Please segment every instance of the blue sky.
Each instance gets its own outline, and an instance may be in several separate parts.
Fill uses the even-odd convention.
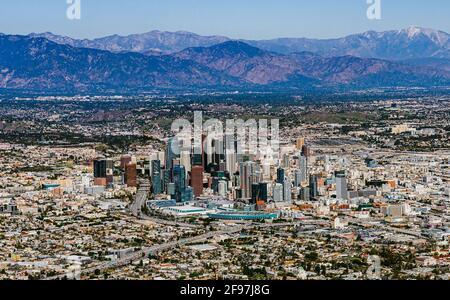
[[[279,37],[300,37],[323,38],[339,37],[368,30],[383,30],[404,28],[413,25],[438,29],[450,32],[450,0],[382,0],[382,20],[372,21],[367,19],[366,12],[368,6],[365,0],[184,0],[81,0],[82,8],[82,20],[71,21],[66,18],[67,0],[1,0],[0,13],[0,32],[11,34],[27,34],[31,32],[43,32],[48,31],[77,38],[91,38],[114,34],[124,35],[134,33],[140,33],[152,30],[163,30],[174,31],[183,30],[205,35],[211,34],[224,35],[234,38],[261,39]]]

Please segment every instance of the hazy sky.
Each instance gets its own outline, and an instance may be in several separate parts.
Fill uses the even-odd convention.
[[[366,12],[368,5],[365,0],[184,0],[81,0],[81,20],[71,21],[66,18],[67,0],[0,0],[0,32],[11,34],[24,34],[47,31],[78,38],[91,38],[114,34],[124,35],[134,33],[140,33],[152,30],[189,31],[204,35],[224,35],[234,38],[259,39],[278,37],[305,37],[324,38],[337,37],[369,30],[383,30],[404,28],[413,25],[438,29],[450,32],[450,0],[382,0],[382,20],[372,21],[367,19]]]

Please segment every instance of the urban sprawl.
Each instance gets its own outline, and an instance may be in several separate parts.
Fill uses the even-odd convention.
[[[309,279],[450,279],[450,167],[450,98],[443,96],[415,96],[359,101],[361,95],[342,101],[311,101],[290,94],[273,100],[270,95],[240,95],[230,94],[168,96],[158,95],[126,96],[0,97],[0,279]],[[236,151],[241,140],[233,134],[221,140],[208,139],[206,133],[202,134],[201,150],[186,145],[171,132],[171,123],[178,118],[192,120],[195,111],[201,111],[204,118],[256,120],[277,119],[280,124],[278,151]]]

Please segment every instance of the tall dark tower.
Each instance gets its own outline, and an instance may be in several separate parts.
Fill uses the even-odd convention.
[[[310,190],[310,194],[311,198],[317,198],[318,196],[318,176],[316,175],[311,175],[310,178],[310,182],[309,186]]]
[[[159,160],[156,160],[152,161],[152,171],[151,175],[153,186],[153,191],[154,195],[157,195],[162,193],[161,173],[161,161]]]
[[[282,168],[278,168],[277,173],[277,183],[282,184],[284,183],[285,179],[285,170]]]
[[[182,197],[186,189],[186,171],[184,166],[180,165],[175,165],[173,168],[173,182],[175,185],[175,195],[177,202],[181,202],[182,201]]]

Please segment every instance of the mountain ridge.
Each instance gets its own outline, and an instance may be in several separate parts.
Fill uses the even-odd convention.
[[[28,36],[32,37],[43,37],[61,44],[68,44],[76,47],[91,48],[116,52],[124,52],[157,53],[170,54],[194,47],[207,47],[229,41],[241,41],[264,50],[285,54],[304,51],[308,51],[327,56],[338,56],[349,55],[370,58],[377,58],[391,60],[421,59],[430,57],[450,59],[450,35],[443,31],[413,26],[403,29],[378,32],[373,30],[337,38],[327,39],[295,38],[280,38],[261,40],[232,39],[228,37],[216,35],[204,36],[185,31],[172,32],[155,30],[140,34],[133,34],[124,36],[114,35],[93,39],[73,39],[69,37],[61,36],[48,32],[39,34],[33,33]]]
[[[80,90],[117,89],[191,88],[204,89],[243,89],[262,88],[266,89],[279,88],[287,89],[335,87],[345,87],[349,88],[391,86],[425,86],[450,85],[450,72],[424,66],[413,66],[398,62],[376,59],[369,59],[351,56],[327,57],[309,52],[303,52],[286,55],[260,49],[241,41],[228,41],[208,47],[192,47],[173,54],[150,56],[134,52],[114,52],[89,48],[79,48],[54,42],[42,37],[18,36],[2,35],[0,39],[0,88],[13,89],[61,90],[70,89]]]

